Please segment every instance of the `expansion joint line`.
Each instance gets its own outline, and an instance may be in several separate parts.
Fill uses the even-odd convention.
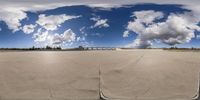
[[[191,99],[193,100],[200,100],[200,74],[199,72],[198,82],[198,86],[196,95]]]
[[[112,98],[108,97],[104,94],[102,84],[103,86],[102,81],[103,81],[102,76],[102,71],[100,65],[99,67],[99,91],[98,89],[99,93],[99,99],[102,100],[122,100],[122,97],[121,99],[119,98]]]
[[[102,100],[109,100],[109,98],[105,96],[102,90],[102,78],[101,71],[101,67],[99,65],[99,99]]]

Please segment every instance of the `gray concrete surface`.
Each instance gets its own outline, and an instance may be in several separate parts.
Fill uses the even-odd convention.
[[[77,51],[55,52],[36,51],[34,52],[0,52],[0,100],[98,100],[99,96],[99,67],[101,67],[102,90],[105,96],[113,99],[124,100],[122,99],[135,100],[190,100],[196,93],[198,85],[198,74],[200,70],[200,52],[181,52],[157,50],[132,50],[130,51]]]

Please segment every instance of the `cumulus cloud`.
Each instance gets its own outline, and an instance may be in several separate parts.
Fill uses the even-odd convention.
[[[65,32],[61,34],[55,33],[56,34],[51,34],[47,31],[42,29],[41,27],[35,34],[33,34],[34,41],[37,43],[45,43],[45,45],[58,46],[59,44],[59,46],[63,44],[72,44],[74,42],[78,41],[76,34],[70,29],[66,30]],[[79,37],[79,42],[82,38]]]
[[[124,30],[123,37],[128,37],[129,33],[129,31],[125,31]]]
[[[27,17],[25,12],[30,11],[34,12],[37,11],[43,11],[49,9],[53,9],[59,7],[65,6],[80,5],[86,5],[92,7],[98,7],[107,8],[120,7],[124,5],[136,4],[141,3],[146,3],[165,4],[176,4],[185,5],[182,7],[193,10],[196,12],[200,13],[200,6],[199,8],[200,1],[198,0],[122,0],[102,0],[104,1],[96,0],[58,0],[60,1],[52,0],[29,0],[25,2],[24,0],[1,0],[0,2],[1,6],[0,11],[0,20],[5,22],[8,26],[9,30],[10,29],[14,32],[18,31],[21,25],[20,21],[26,18]]]
[[[55,35],[51,36],[51,40],[50,38],[52,44],[58,45],[59,44],[66,43],[67,42],[68,43],[76,41],[76,34],[70,29],[66,30],[63,34],[53,34]]]
[[[105,27],[105,28],[110,26],[109,25],[107,22],[108,22],[108,19],[102,19],[99,17],[94,17],[90,19],[93,21],[95,21],[95,23],[92,27],[91,25],[91,28],[96,28],[96,27],[100,28]]]
[[[132,17],[136,17],[137,18],[133,21],[128,22],[128,24],[127,29],[131,31],[133,31],[137,33],[141,33],[145,27],[145,26],[150,25],[157,19],[163,18],[163,13],[159,12],[156,12],[152,10],[147,10],[149,11],[138,11],[134,12]],[[128,34],[125,30],[125,34],[129,35]]]
[[[64,14],[58,15],[54,15],[46,16],[45,14],[41,14],[40,16],[39,14],[39,19],[35,22],[38,24],[47,30],[48,30],[52,31],[57,30],[58,26],[59,28],[61,24],[68,20],[80,17],[81,16],[71,16]]]
[[[7,24],[8,28],[12,30],[14,32],[19,31],[20,29],[21,24],[20,21],[25,18],[27,17],[26,13],[24,13],[19,9],[12,8],[8,8],[8,9],[0,7],[2,8],[0,11],[0,20],[5,22]]]
[[[148,24],[152,24],[155,19],[159,19],[165,17],[162,15],[164,14],[160,12],[156,12],[152,10],[147,10],[149,11],[137,11],[133,13],[133,17],[137,17],[137,21],[144,23],[148,25]]]
[[[155,21],[160,19],[164,17],[163,16],[162,12],[156,12],[151,10],[149,11],[144,11],[134,12],[135,20],[133,21],[128,22],[128,24],[127,29],[124,33],[125,36],[128,36],[127,35],[126,31],[132,32],[134,32],[138,35],[136,39],[132,44],[133,47],[142,48],[146,48],[151,46],[155,40],[158,40],[165,44],[172,45],[180,44],[189,42],[191,39],[195,37],[194,31],[200,31],[200,26],[199,28],[198,24],[200,20],[195,17],[193,13],[175,14],[170,14],[166,20],[161,22],[155,22]]]
[[[24,25],[22,29],[24,33],[29,34],[34,32],[34,27],[35,29],[36,25],[31,24],[29,25]]]
[[[38,33],[33,34],[33,38],[36,39],[33,41],[38,42],[44,42],[49,38],[49,34],[48,31],[42,31],[41,27],[37,32]]]
[[[58,15],[51,15],[47,16],[43,14],[41,14],[36,22],[38,24],[34,25],[26,25],[23,27],[23,31],[28,34],[34,32],[34,28],[38,25],[42,27],[38,29],[36,33],[33,34],[34,41],[37,43],[45,43],[45,45],[59,45],[65,43],[71,43],[75,41],[76,39],[76,34],[70,29],[66,30],[63,34],[54,33],[56,34],[48,34],[52,31],[57,30],[57,28],[61,26],[61,24],[68,20],[80,17],[81,16],[69,16],[64,14]]]

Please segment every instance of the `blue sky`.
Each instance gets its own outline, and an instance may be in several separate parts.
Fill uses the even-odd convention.
[[[24,11],[25,17],[21,13],[21,18],[11,21],[9,21],[13,19],[0,18],[0,48],[10,48],[14,47],[19,48],[26,48],[34,46],[41,47],[48,45],[55,46],[61,46],[64,48],[72,47],[76,47],[80,45],[87,46],[115,47],[135,47],[140,48],[153,47],[157,48],[162,47],[169,47],[174,45],[180,47],[200,47],[200,31],[199,25],[200,18],[196,17],[199,14],[192,10],[187,8],[180,4],[166,4],[144,3],[138,4],[127,4],[122,6],[112,7],[93,7],[85,5],[78,5],[55,7],[50,9],[38,10],[34,11],[30,10]],[[138,26],[143,25],[143,28]],[[127,31],[127,34],[124,33]],[[172,27],[170,26],[175,25]]]

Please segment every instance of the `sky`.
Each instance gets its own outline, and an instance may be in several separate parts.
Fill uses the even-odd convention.
[[[22,0],[8,0],[0,1],[1,6],[0,11],[0,48],[28,48],[33,46],[37,47],[54,46],[60,46],[63,48],[70,48],[79,46],[96,47],[115,47],[148,48],[150,47],[157,48],[169,47],[174,46],[187,48],[194,47],[200,48],[200,6],[199,8],[200,1],[196,0],[124,0],[123,2],[119,0],[75,0],[77,1],[71,0],[28,0],[30,1]]]

